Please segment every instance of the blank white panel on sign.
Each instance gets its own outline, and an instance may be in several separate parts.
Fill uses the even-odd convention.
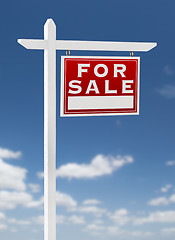
[[[111,109],[119,109],[124,108],[128,109],[133,108],[133,96],[90,96],[86,97],[84,96],[81,96],[77,97],[68,97],[68,109],[71,110],[90,109],[102,109],[106,108]]]

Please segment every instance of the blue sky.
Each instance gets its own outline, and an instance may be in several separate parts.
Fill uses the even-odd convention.
[[[1,5],[0,23],[1,27],[0,80],[0,239],[19,239],[34,240],[43,238],[43,179],[38,176],[43,169],[43,51],[26,50],[17,43],[17,38],[43,38],[43,26],[47,18],[53,18],[57,26],[57,39],[72,40],[140,41],[158,42],[158,47],[147,53],[134,53],[141,58],[141,83],[140,116],[59,118],[60,61],[61,55],[65,55],[65,51],[57,51],[57,223],[57,238],[66,240],[73,238],[78,240],[101,239],[127,239],[173,240],[175,236],[175,181],[174,177],[175,163],[174,129],[175,115],[174,107],[175,101],[175,64],[174,60],[175,50],[174,11],[175,5],[174,1],[140,1],[96,0],[82,1],[78,0],[52,1],[15,1],[4,1]],[[93,56],[128,56],[129,52],[85,52],[71,51],[71,55]],[[86,171],[86,176],[81,176],[82,169]],[[70,172],[68,167],[72,163]],[[76,169],[76,175],[72,174]]]

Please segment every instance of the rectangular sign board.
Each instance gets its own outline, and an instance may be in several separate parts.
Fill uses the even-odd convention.
[[[102,57],[66,56],[62,56],[61,59],[61,117],[78,116],[89,116],[122,115],[139,115],[139,102],[140,68],[140,57]]]

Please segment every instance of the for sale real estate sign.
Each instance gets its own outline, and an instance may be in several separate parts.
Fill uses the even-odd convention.
[[[70,116],[88,116],[121,115],[139,115],[139,85],[140,63],[140,57],[98,57],[66,56],[62,56],[61,85],[61,116],[65,117]]]

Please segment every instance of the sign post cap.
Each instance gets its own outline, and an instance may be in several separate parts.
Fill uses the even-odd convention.
[[[44,27],[49,27],[53,26],[56,27],[56,25],[52,18],[48,18],[50,19],[47,19],[44,25]]]

